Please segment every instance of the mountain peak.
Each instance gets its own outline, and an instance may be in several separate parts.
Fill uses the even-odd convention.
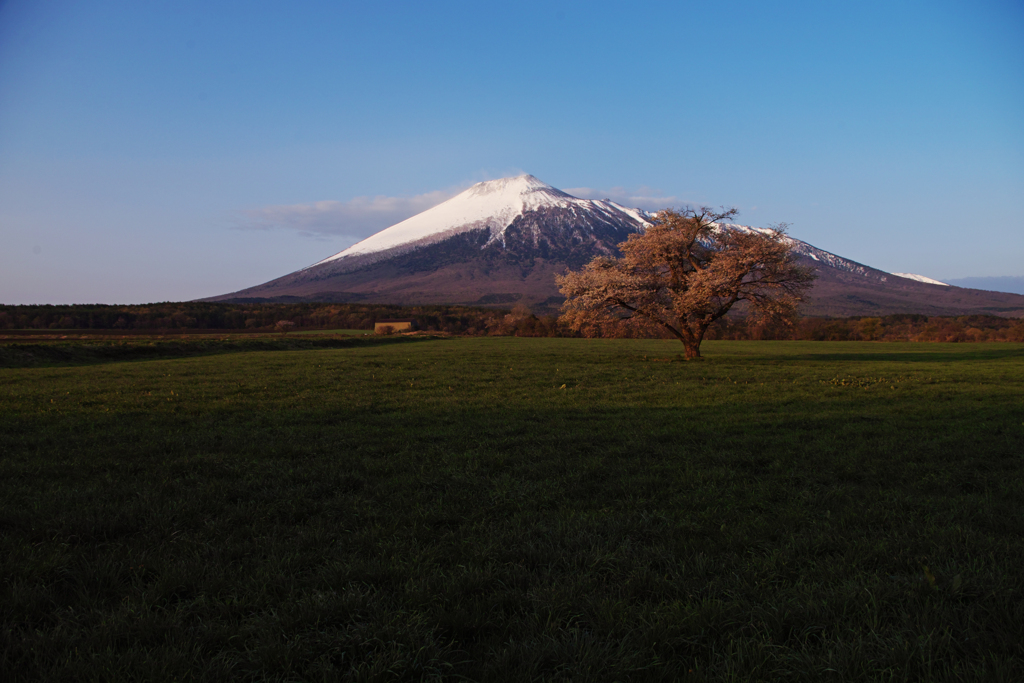
[[[467,200],[477,199],[495,206],[499,205],[516,204],[521,200],[528,209],[533,206],[566,199],[574,199],[573,197],[529,174],[492,180],[477,183],[449,201],[453,201],[462,197]]]
[[[528,194],[534,192],[553,192],[559,195],[570,196],[529,174],[521,175],[480,182],[470,187],[466,192],[473,195],[489,195],[498,193],[507,194]]]
[[[603,213],[638,226],[647,224],[647,215],[639,209],[627,209],[611,202],[576,198],[528,174],[480,182],[448,200],[436,206],[377,233],[339,253],[314,264],[310,268],[336,261],[373,255],[375,259],[384,252],[391,254],[418,248],[472,230],[487,229],[490,233],[489,243],[502,240],[502,234],[516,219],[527,213],[555,209]]]

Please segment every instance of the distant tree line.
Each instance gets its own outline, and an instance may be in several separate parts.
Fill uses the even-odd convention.
[[[0,305],[0,330],[120,330],[152,333],[221,330],[280,331],[280,321],[292,322],[295,329],[353,329],[372,330],[376,319],[415,318],[421,330],[464,335],[492,336],[570,337],[581,336],[613,338],[669,336],[665,333],[638,330],[633,326],[612,322],[587,329],[584,333],[572,331],[553,315],[535,315],[526,305],[516,305],[512,310],[461,306],[409,306],[315,303],[273,303],[231,304],[198,302],[134,305]],[[1005,341],[1024,342],[1024,320],[982,315],[951,317],[900,314],[876,317],[823,318],[805,317],[797,319],[792,326],[750,323],[743,317],[724,317],[710,326],[705,338],[732,340],[902,341],[970,342],[975,341]]]
[[[268,303],[236,304],[201,302],[168,303],[138,305],[0,305],[0,329],[69,330],[109,330],[142,331],[156,333],[195,330],[237,330],[270,331],[280,330],[282,321],[293,323],[295,329],[353,329],[372,330],[377,319],[416,318],[420,330],[460,334],[527,334],[533,336],[553,336],[558,330],[555,316],[537,317],[521,305],[511,311],[477,307],[432,305],[414,306],[314,303]]]
[[[1024,320],[984,315],[954,316],[929,316],[914,314],[895,314],[886,316],[835,318],[813,317],[796,318],[791,324],[752,323],[744,316],[727,316],[716,321],[709,327],[705,336],[705,340],[769,340],[970,342],[998,341],[1024,342]],[[627,321],[617,323],[613,322],[588,328],[580,335],[570,335],[561,327],[554,336],[580,336],[614,338],[655,337],[669,339],[673,337],[667,332],[654,330],[639,331]]]
[[[789,339],[815,341],[901,341],[948,342],[1003,341],[1024,342],[1024,320],[984,315],[945,317],[910,314],[898,314],[876,317],[823,318],[807,317],[798,319],[792,329],[747,325],[741,320],[724,320],[719,322],[709,339]]]

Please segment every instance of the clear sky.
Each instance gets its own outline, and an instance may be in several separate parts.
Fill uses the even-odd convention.
[[[814,2],[289,2],[0,0],[0,303],[131,303],[199,298],[252,286],[315,262],[478,181],[527,172],[563,190],[654,209],[688,203],[737,206],[741,222],[760,226],[786,221],[794,238],[881,269],[945,278],[1024,275],[1024,2],[1015,1]]]

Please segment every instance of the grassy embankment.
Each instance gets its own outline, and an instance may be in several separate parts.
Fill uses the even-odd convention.
[[[143,334],[121,335],[101,334],[54,334],[47,332],[0,336],[0,369],[44,366],[73,365],[127,361],[166,359],[260,351],[331,349],[362,347],[420,341],[408,336],[374,336],[372,331],[358,330],[330,330],[326,331],[305,331],[286,334],[253,333],[228,333],[166,336]]]
[[[20,680],[308,680],[464,677],[480,680],[980,680],[1020,680],[1024,673],[1024,345],[708,342],[705,363],[670,362],[680,345],[664,341],[481,338],[228,353],[174,359],[106,362],[97,354],[34,359],[66,365],[0,369],[0,669]]]

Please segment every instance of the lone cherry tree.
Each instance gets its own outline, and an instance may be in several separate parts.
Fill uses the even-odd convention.
[[[708,207],[678,211],[669,209],[659,212],[653,225],[618,245],[622,258],[596,257],[581,270],[555,278],[566,299],[560,319],[576,330],[592,329],[608,323],[624,324],[639,329],[665,329],[683,343],[687,360],[700,357],[700,345],[710,325],[743,301],[751,322],[777,321],[791,323],[803,294],[816,278],[812,269],[797,265],[791,242],[784,234],[785,224],[764,230],[722,224],[738,214],[735,208],[716,212]]]

